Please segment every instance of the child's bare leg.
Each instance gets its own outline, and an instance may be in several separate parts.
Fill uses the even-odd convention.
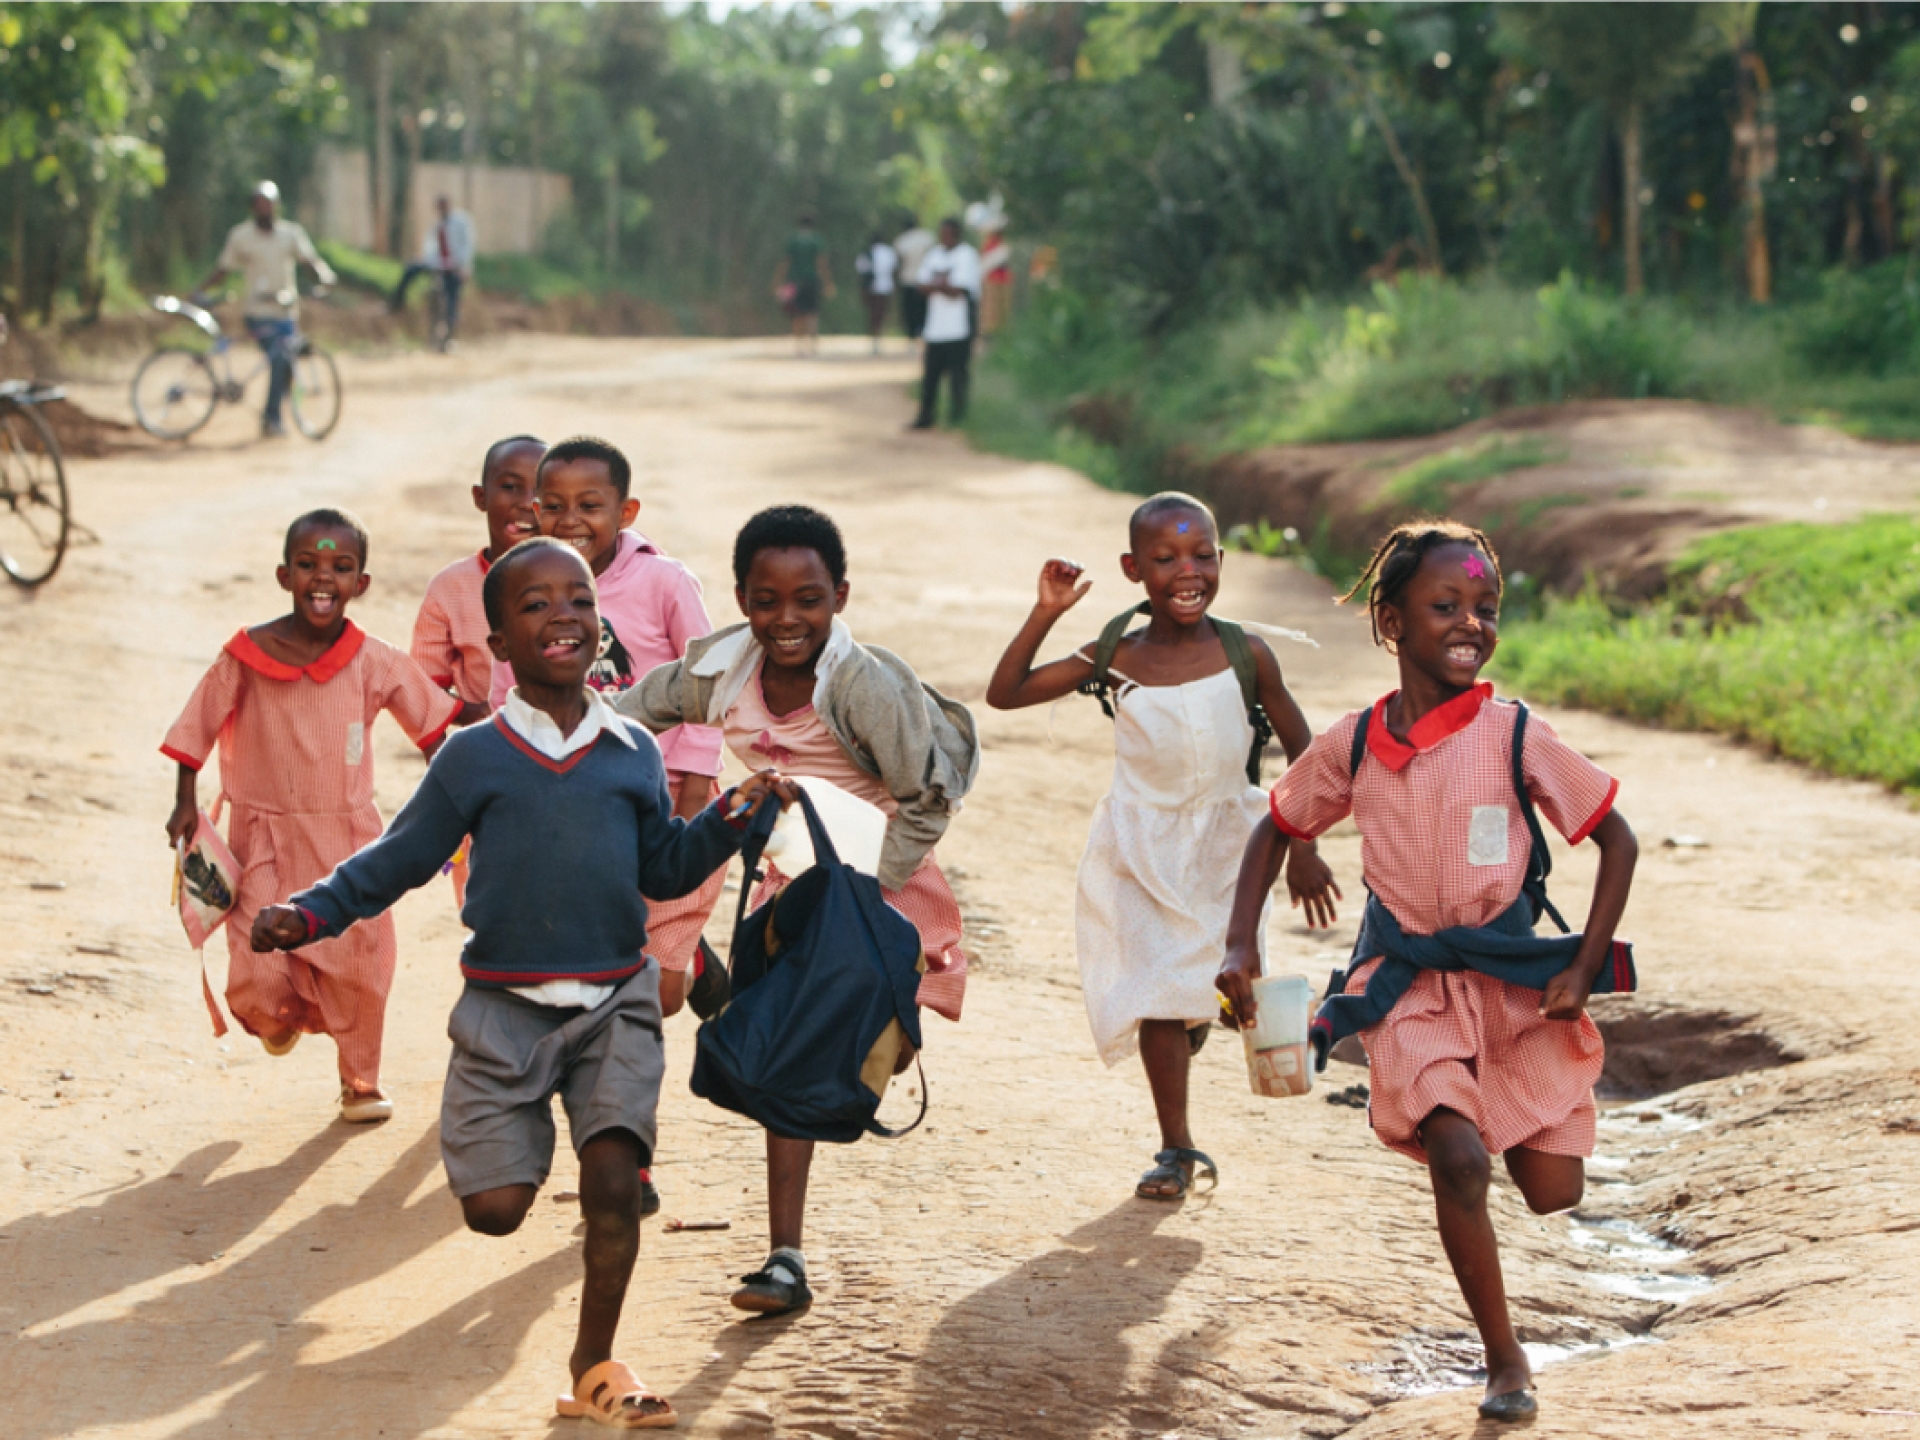
[[[517,1231],[531,1207],[537,1193],[537,1187],[531,1184],[515,1184],[482,1191],[461,1198],[464,1220],[470,1231],[494,1237],[504,1237]]]
[[[1525,1388],[1531,1379],[1529,1363],[1515,1335],[1507,1305],[1497,1243],[1486,1204],[1491,1171],[1490,1158],[1474,1124],[1456,1112],[1441,1107],[1428,1116],[1419,1130],[1427,1154],[1439,1228],[1444,1249],[1484,1344],[1488,1376],[1485,1394],[1490,1397]]]
[[[1192,1051],[1185,1023],[1177,1020],[1146,1020],[1141,1023],[1139,1038],[1140,1052],[1155,1104],[1163,1149],[1193,1149],[1188,1117],[1188,1086]],[[1168,1181],[1142,1186],[1142,1193],[1172,1197],[1180,1194],[1178,1185]],[[1191,1162],[1184,1167],[1191,1176]]]
[[[768,1177],[768,1201],[771,1248],[801,1250],[806,1199],[815,1142],[778,1137],[769,1132],[766,1138]]]
[[[1516,1146],[1503,1154],[1508,1173],[1535,1214],[1551,1214],[1571,1209],[1579,1203],[1584,1193],[1584,1162],[1580,1157],[1552,1154]]]
[[[584,1253],[585,1278],[581,1300],[578,1336],[569,1367],[576,1382],[592,1367],[610,1359],[624,1299],[639,1248],[641,1143],[631,1132],[614,1129],[595,1136],[580,1151],[582,1211],[586,1226]]]
[[[659,997],[661,1014],[663,1018],[677,1014],[684,1006],[689,972],[662,969],[659,978]]]

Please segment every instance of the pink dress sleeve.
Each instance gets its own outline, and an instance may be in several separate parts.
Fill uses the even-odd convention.
[[[183,711],[165,736],[160,748],[163,754],[196,772],[202,769],[235,712],[242,678],[242,666],[224,650],[196,687]]]
[[[1612,809],[1618,790],[1618,781],[1560,739],[1550,725],[1535,712],[1530,716],[1522,752],[1522,769],[1529,793],[1540,811],[1569,844],[1577,844],[1589,836]]]
[[[382,666],[373,680],[379,707],[391,714],[414,743],[424,750],[438,742],[462,707],[457,698],[436,684],[426,671],[410,656],[390,649],[387,664]]]
[[[1351,743],[1360,715],[1349,714],[1314,739],[1306,751],[1292,763],[1270,794],[1270,813],[1278,829],[1295,839],[1312,840],[1352,812]]]
[[[663,760],[669,770],[718,777],[722,768],[723,734],[719,728],[702,724],[683,724],[659,736]],[[690,641],[710,635],[712,627],[697,578],[683,568],[678,571],[677,582],[666,598],[662,610],[663,627],[678,657],[684,659]]]
[[[457,650],[454,641],[451,619],[437,593],[436,587],[430,586],[424,598],[414,626],[409,652],[434,683],[442,688],[450,688],[454,685]]]

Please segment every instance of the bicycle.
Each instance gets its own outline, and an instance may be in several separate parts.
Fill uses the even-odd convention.
[[[37,407],[65,397],[63,389],[30,381],[0,381],[0,567],[13,583],[32,589],[50,579],[59,567],[68,546],[72,525],[62,454],[55,434]]]
[[[235,340],[224,333],[218,320],[204,307],[168,294],[151,298],[152,309],[190,322],[212,342],[209,347],[161,344],[142,362],[132,381],[132,402],[137,421],[144,430],[161,439],[186,439],[206,425],[221,402],[240,404],[249,385],[271,367],[264,353],[255,367],[243,376],[236,376],[232,353]],[[295,428],[317,442],[332,432],[341,414],[343,394],[335,362],[329,353],[306,336],[297,336],[298,348],[293,361],[293,378],[287,397]]]

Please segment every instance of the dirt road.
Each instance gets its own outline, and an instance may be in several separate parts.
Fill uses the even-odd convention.
[[[483,538],[465,490],[484,444],[512,431],[605,433],[636,455],[643,528],[705,576],[716,617],[728,610],[727,543],[747,513],[781,499],[825,506],[850,536],[855,632],[908,654],[934,684],[974,703],[1050,552],[1092,561],[1100,584],[1064,638],[1089,638],[1124,599],[1113,557],[1129,502],[1066,472],[970,454],[956,440],[903,435],[905,366],[840,351],[801,365],[773,345],[523,339],[458,356],[352,360],[347,420],[327,445],[212,443],[74,465],[81,516],[100,534],[42,595],[0,594],[6,704],[0,739],[0,1381],[10,1438],[544,1436],[571,1339],[580,1254],[568,1156],[522,1232],[501,1242],[463,1233],[437,1161],[436,1112],[460,931],[444,888],[405,900],[385,1073],[399,1115],[370,1130],[334,1121],[331,1046],[318,1040],[275,1062],[242,1034],[211,1040],[189,951],[167,906],[169,770],[154,746],[195,679],[234,627],[274,615],[279,530],[303,506],[345,502],[371,525],[374,586],[355,618],[402,642],[426,577]],[[981,957],[962,1026],[929,1020],[930,1123],[907,1141],[834,1150],[817,1168],[809,1245],[819,1302],[797,1320],[738,1324],[725,1296],[764,1255],[759,1133],[686,1094],[691,1019],[671,1022],[659,1176],[669,1217],[732,1220],[730,1232],[670,1235],[649,1221],[621,1349],[681,1406],[684,1433],[721,1436],[1468,1436],[1471,1331],[1437,1246],[1422,1172],[1380,1148],[1343,1096],[1365,1073],[1338,1065],[1307,1099],[1252,1098],[1235,1044],[1219,1036],[1198,1059],[1196,1133],[1226,1176],[1218,1195],[1169,1209],[1130,1198],[1155,1142],[1144,1082],[1093,1058],[1071,948],[1073,869],[1112,751],[1098,707],[1078,701],[1012,718],[984,712],[985,777],[942,849]],[[1614,1082],[1632,1095],[1607,1113],[1587,1203],[1575,1217],[1530,1218],[1508,1188],[1495,1201],[1521,1330],[1543,1358],[1541,1435],[1919,1435],[1920,1083],[1912,1042],[1920,1007],[1909,926],[1920,901],[1920,816],[1867,786],[1827,781],[1723,743],[1564,713],[1554,722],[1617,774],[1645,852],[1629,919],[1649,989],[1606,1008]],[[1277,563],[1232,556],[1222,612],[1310,630],[1320,647],[1284,646],[1283,665],[1316,726],[1390,688],[1391,666],[1318,582]],[[1277,966],[1321,978],[1352,930],[1314,937],[1283,916],[1273,935]],[[381,804],[390,815],[422,771],[392,726],[380,728]],[[1577,852],[1555,872],[1556,895],[1577,913],[1592,871]],[[1326,846],[1350,898],[1360,891],[1351,830]]]

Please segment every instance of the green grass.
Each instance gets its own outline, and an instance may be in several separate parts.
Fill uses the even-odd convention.
[[[1513,437],[1496,435],[1420,458],[1398,470],[1384,485],[1379,499],[1382,507],[1409,509],[1435,515],[1447,513],[1458,492],[1514,470],[1536,467],[1566,459],[1566,449],[1535,435]]]
[[[1508,625],[1495,662],[1505,683],[1544,700],[1595,708],[1662,725],[1727,733],[1836,774],[1870,779],[1907,792],[1920,792],[1920,518],[1879,515],[1839,526],[1785,525],[1724,533],[1697,542],[1672,572],[1664,599],[1628,610],[1594,593],[1546,600],[1538,618]]]
[[[339,275],[342,283],[351,288],[382,296],[389,294],[398,282],[404,267],[399,260],[362,251],[333,240],[318,241],[316,248]]]

